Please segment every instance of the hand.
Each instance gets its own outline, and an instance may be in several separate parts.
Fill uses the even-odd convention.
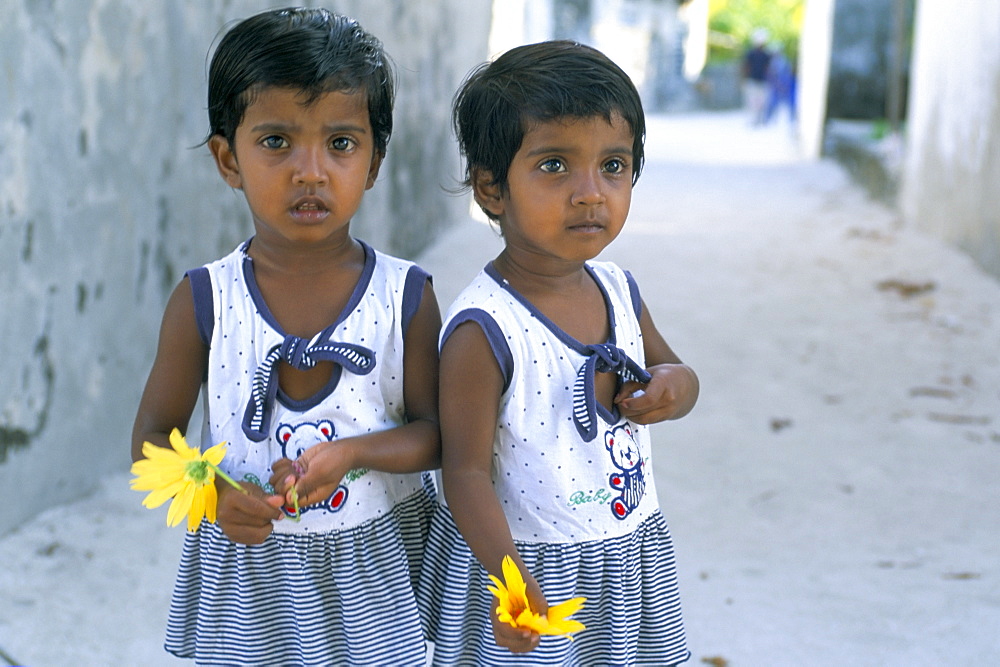
[[[216,486],[218,493],[217,522],[225,535],[233,542],[245,544],[259,544],[265,541],[272,531],[272,521],[284,517],[279,509],[284,499],[279,495],[268,496],[257,484],[241,483],[241,487],[248,493],[241,493],[224,480],[216,479]]]
[[[497,645],[508,649],[513,653],[526,653],[532,651],[539,645],[540,635],[533,631],[525,628],[515,628],[506,623],[499,620],[495,607],[492,607],[490,614],[494,636]],[[531,610],[541,615],[547,614],[548,607],[547,601],[535,579],[529,573],[525,575],[526,593]]]
[[[498,646],[506,648],[513,653],[526,653],[532,651],[539,645],[540,635],[533,631],[525,628],[515,628],[506,623],[499,620],[494,608],[490,613],[495,641]]]
[[[615,402],[623,416],[638,424],[650,424],[666,420],[679,418],[689,412],[697,399],[699,388],[697,377],[690,368],[682,364],[672,364],[668,363],[647,368],[653,378],[647,383],[625,382],[615,398]]]
[[[305,450],[299,458],[294,461],[286,458],[280,459],[273,464],[270,482],[275,487],[275,492],[284,498],[284,502],[290,505],[294,502],[290,491],[294,485],[298,495],[298,502],[300,507],[323,502],[333,494],[344,477],[354,467],[350,440],[319,443]]]

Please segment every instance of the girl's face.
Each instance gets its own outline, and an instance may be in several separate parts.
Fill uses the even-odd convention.
[[[632,132],[621,114],[613,113],[610,123],[601,116],[563,119],[535,123],[528,128],[508,170],[508,189],[501,195],[497,188],[484,185],[489,178],[481,178],[475,186],[478,203],[497,216],[505,239],[506,251],[515,260],[535,262],[537,267],[567,265],[572,267],[596,256],[620,234],[629,210],[632,188]]]
[[[376,151],[364,93],[330,92],[305,107],[299,90],[284,88],[265,88],[258,93],[247,109],[231,147],[223,137],[212,136],[210,146],[220,172],[230,186],[243,190],[252,214],[257,235],[262,241],[289,245],[347,238],[350,221],[360,204],[364,191],[373,186],[382,158]]]

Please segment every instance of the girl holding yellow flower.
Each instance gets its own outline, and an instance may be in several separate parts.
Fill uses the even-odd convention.
[[[225,183],[244,192],[256,234],[226,257],[188,273],[168,301],[155,360],[138,411],[133,434],[134,488],[150,491],[146,505],[158,505],[173,496],[168,522],[190,521],[168,620],[166,647],[173,654],[209,664],[424,664],[425,645],[413,588],[434,502],[433,482],[427,471],[439,464],[436,340],[441,320],[427,274],[413,264],[378,252],[350,235],[349,222],[378,173],[392,126],[393,76],[380,43],[353,20],[321,9],[268,11],[237,24],[220,40],[209,71],[210,149]],[[205,408],[201,452],[187,446],[182,436],[201,392]]]
[[[640,98],[626,74],[599,51],[573,42],[546,42],[513,49],[472,74],[457,95],[454,117],[474,199],[501,230],[506,246],[449,307],[441,339],[442,474],[447,505],[434,515],[418,594],[435,648],[435,663],[445,665],[672,665],[688,660],[670,532],[658,506],[650,463],[651,447],[647,424],[682,417],[692,409],[698,394],[698,379],[661,338],[631,276],[612,262],[593,260],[622,231],[643,157],[644,118]]]

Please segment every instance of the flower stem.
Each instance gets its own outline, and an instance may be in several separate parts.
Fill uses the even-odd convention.
[[[217,466],[213,464],[209,463],[210,466],[214,469],[215,473],[232,486],[241,492],[247,495],[248,491],[245,489]]]

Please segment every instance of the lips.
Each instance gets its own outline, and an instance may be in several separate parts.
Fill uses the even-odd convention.
[[[311,197],[302,197],[293,204],[293,210],[304,210],[308,211],[323,210],[329,210],[321,198],[309,196]]]
[[[591,232],[603,231],[605,228],[605,223],[594,220],[596,221],[580,221],[569,226],[569,229],[574,231]]]
[[[317,197],[304,197],[294,202],[291,208],[293,214],[297,217],[308,219],[316,219],[324,217],[329,213],[329,209],[323,200]]]

